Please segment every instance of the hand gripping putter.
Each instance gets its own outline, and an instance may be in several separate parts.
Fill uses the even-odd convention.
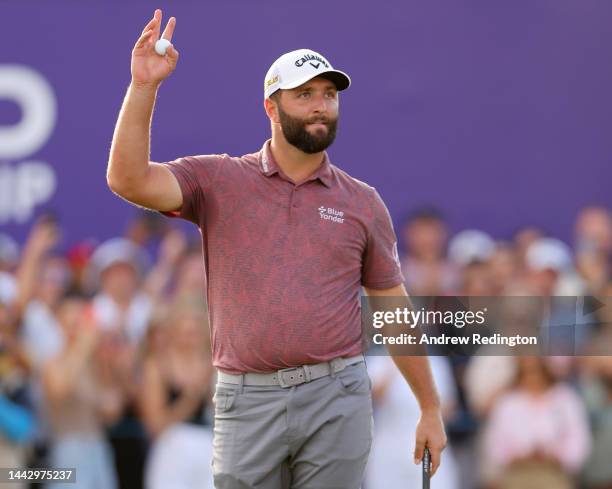
[[[430,468],[431,461],[429,449],[425,447],[424,454],[422,462],[422,489],[430,489]]]

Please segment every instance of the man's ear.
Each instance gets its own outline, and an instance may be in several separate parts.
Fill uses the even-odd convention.
[[[276,123],[280,123],[280,120],[278,112],[278,102],[272,98],[265,98],[264,101],[264,106],[266,113],[271,121],[271,122]]]

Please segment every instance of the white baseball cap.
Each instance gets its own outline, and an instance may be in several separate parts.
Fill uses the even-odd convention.
[[[327,59],[320,54],[310,49],[299,49],[282,55],[275,61],[269,69],[265,77],[264,88],[264,97],[268,98],[275,92],[280,89],[290,89],[295,88],[318,76],[322,76],[333,82],[336,86],[338,91],[346,90],[350,85],[351,81],[349,76],[343,72],[334,69]]]
[[[541,238],[534,242],[527,248],[526,255],[526,260],[528,267],[536,271],[549,270],[553,270],[561,273],[570,271],[573,265],[571,250],[565,243],[555,238]]]
[[[494,240],[486,232],[471,229],[462,231],[455,235],[449,243],[448,252],[450,260],[459,266],[466,266],[476,262],[481,262],[489,260],[495,251],[496,246]]]
[[[109,239],[97,247],[91,257],[91,263],[98,273],[101,273],[113,265],[120,263],[124,263],[133,266],[138,273],[142,272],[146,269],[147,263],[147,258],[144,251],[126,238],[118,237]]]

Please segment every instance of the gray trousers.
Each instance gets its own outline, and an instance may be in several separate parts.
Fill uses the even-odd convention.
[[[364,362],[347,367],[333,376],[328,376],[306,383],[288,388],[273,386],[243,386],[225,383],[217,383],[214,399],[215,415],[212,467],[216,489],[359,489],[372,442],[373,421],[372,416],[371,385]]]

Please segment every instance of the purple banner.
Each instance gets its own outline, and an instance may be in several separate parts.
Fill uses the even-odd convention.
[[[152,128],[152,160],[163,161],[190,154],[220,153],[243,154],[257,150],[269,134],[269,124],[262,106],[263,78],[271,62],[284,52],[306,46],[320,52],[353,78],[353,86],[341,96],[341,116],[337,141],[329,151],[333,163],[379,189],[397,223],[407,210],[423,204],[434,204],[446,213],[453,231],[476,226],[504,239],[522,225],[534,225],[569,241],[573,221],[580,207],[593,203],[612,205],[608,182],[612,181],[612,96],[612,65],[610,61],[612,2],[555,0],[532,2],[391,1],[382,3],[313,1],[305,3],[270,1],[185,2],[94,2],[6,0],[0,5],[4,49],[0,59],[0,227],[21,240],[37,214],[50,210],[58,214],[70,242],[88,237],[106,238],[120,233],[135,209],[111,194],[104,177],[113,128],[130,76],[130,51],[156,6],[178,19],[174,42],[181,55],[176,71],[162,84]]]

